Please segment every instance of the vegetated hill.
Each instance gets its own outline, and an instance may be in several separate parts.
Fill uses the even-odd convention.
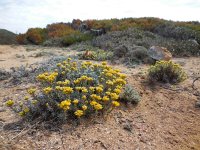
[[[17,35],[12,32],[9,31],[4,29],[0,29],[0,44],[17,44],[16,37]]]
[[[28,29],[26,33],[17,35],[17,42],[20,44],[32,44],[48,46],[67,46],[85,41],[93,41],[97,39],[98,43],[92,45],[102,48],[107,48],[109,44],[114,45],[114,47],[109,47],[109,49],[119,46],[124,45],[128,46],[133,44],[137,46],[142,46],[148,49],[151,46],[156,44],[157,45],[167,47],[173,54],[178,55],[187,55],[200,56],[200,22],[178,22],[161,19],[157,18],[150,18],[130,18],[116,19],[94,20],[85,20],[75,19],[71,22],[65,23],[55,23],[47,25],[46,28],[32,28]],[[130,29],[135,29],[131,32]],[[133,42],[132,37],[134,37],[134,41]],[[122,38],[124,39],[122,42]]]

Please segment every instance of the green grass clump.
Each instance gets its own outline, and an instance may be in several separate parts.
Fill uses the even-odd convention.
[[[138,104],[141,99],[140,95],[139,94],[132,86],[127,84],[124,89],[124,90],[121,95],[120,98],[123,102],[135,104]]]
[[[88,60],[90,60],[103,61],[111,59],[113,56],[113,52],[109,51],[105,51],[100,49],[99,50],[93,51],[87,51],[79,55],[79,59]]]

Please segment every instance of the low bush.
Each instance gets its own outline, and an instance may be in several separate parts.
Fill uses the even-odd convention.
[[[134,104],[138,104],[141,98],[139,94],[131,85],[127,84],[125,87],[123,92],[121,93],[120,98],[122,102],[130,103]]]
[[[114,52],[106,51],[99,49],[100,50],[92,51],[87,51],[79,55],[79,59],[90,60],[102,61],[109,60],[111,57],[112,59],[113,53]]]
[[[92,40],[93,36],[90,34],[86,34],[78,32],[77,33],[68,35],[69,36],[65,36],[62,41],[63,46],[68,46],[73,44],[79,42],[90,40]]]
[[[16,40],[18,44],[28,44],[28,42],[26,38],[26,34],[20,34],[16,36]]]
[[[150,81],[156,81],[166,83],[178,83],[185,80],[187,77],[187,76],[185,72],[181,67],[179,64],[174,63],[171,61],[157,61],[155,65],[151,66],[148,72],[148,76]]]
[[[40,84],[39,88],[32,88],[28,89],[29,96],[25,96],[21,101],[17,101],[9,100],[6,103],[7,106],[11,107],[13,111],[17,112],[21,116],[23,116],[28,119],[32,120],[39,117],[45,120],[49,120],[53,119],[64,120],[70,117],[74,118],[78,118],[82,116],[89,116],[93,114],[105,113],[109,112],[120,105],[118,101],[120,93],[126,83],[125,78],[127,77],[118,70],[113,69],[104,62],[101,64],[92,64],[91,62],[87,62],[77,63],[76,61],[72,61],[70,58],[67,60],[57,64],[57,69],[53,72],[45,72],[37,76],[37,79]]]

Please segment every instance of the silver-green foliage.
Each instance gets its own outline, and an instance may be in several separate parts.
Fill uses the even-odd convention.
[[[133,104],[138,104],[141,98],[139,94],[131,85],[127,84],[124,89],[123,93],[121,95],[121,99],[126,102],[128,103],[129,102]]]

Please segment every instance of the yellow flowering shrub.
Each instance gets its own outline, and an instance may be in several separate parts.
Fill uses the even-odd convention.
[[[184,81],[187,77],[186,73],[185,72],[181,67],[179,64],[174,63],[171,61],[157,61],[155,65],[151,66],[148,72],[148,74],[150,81],[157,81],[167,83],[178,83]]]
[[[104,112],[109,112],[115,108],[120,106],[119,100],[119,96],[123,87],[125,86],[126,82],[126,75],[121,73],[120,70],[113,69],[104,62],[101,64],[94,64],[90,61],[79,63],[68,58],[68,60],[62,62],[57,64],[57,68],[51,72],[45,72],[37,76],[37,80],[40,84],[39,89],[33,88],[28,89],[29,96],[25,96],[23,103],[18,104],[17,109],[20,116],[28,116],[32,118],[43,117],[44,119],[48,119],[57,118],[61,117],[61,119],[66,118],[69,116],[73,116],[78,118],[83,116],[87,116],[92,114],[96,114]],[[7,101],[7,105],[11,107],[14,104],[10,101]]]

